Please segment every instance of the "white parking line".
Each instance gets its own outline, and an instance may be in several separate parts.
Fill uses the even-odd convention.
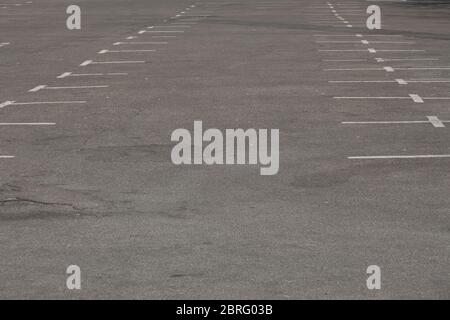
[[[430,124],[432,125],[436,128],[445,128],[444,122],[445,123],[450,123],[450,120],[441,120],[436,116],[427,116],[427,120],[404,121],[351,121],[341,122],[341,124],[346,125],[351,125],[384,124]]]
[[[450,155],[442,154],[444,155],[394,155],[374,156],[354,156],[348,157],[348,159],[355,160],[369,160],[374,159],[372,160],[381,159],[417,159],[438,158],[450,158]]]
[[[378,96],[360,97],[332,97],[335,99],[411,99],[416,103],[424,103],[424,100],[450,100],[450,97],[422,97],[417,94],[409,94],[409,96],[408,97],[402,96],[382,96],[376,97]]]
[[[100,73],[82,74],[75,74],[71,72],[65,72],[63,73],[56,78],[58,78],[60,79],[68,77],[74,77],[91,76],[113,76],[124,75],[128,75],[128,73]]]
[[[407,97],[403,96],[374,96],[364,97],[346,96],[338,96],[336,97],[332,97],[335,99],[411,99],[415,100],[411,96]],[[416,98],[417,100],[417,97]]]
[[[2,103],[0,103],[0,109],[13,104],[15,102],[13,101],[6,101]]]
[[[343,41],[335,40],[337,41],[329,40],[319,40],[321,41],[316,41],[316,43],[353,43],[357,44],[359,43],[366,44],[370,44],[374,43],[379,44],[415,44],[415,42],[401,41],[370,41],[366,40],[356,41]]]
[[[42,122],[40,123],[0,123],[0,126],[53,126],[57,124],[55,123],[48,123]]]
[[[42,101],[43,102],[39,101],[35,102],[15,102],[11,105],[34,105],[51,104],[84,104],[88,101]]]
[[[428,119],[433,126],[437,128],[443,128],[445,127],[444,122],[450,122],[450,121],[442,121],[436,116],[427,116]]]
[[[42,101],[22,102],[10,101],[6,101],[2,103],[0,103],[0,109],[3,108],[7,106],[16,106],[35,105],[43,105],[50,104],[48,105],[57,104],[84,104],[88,102],[86,101]]]
[[[115,53],[131,53],[148,52],[156,52],[156,50],[152,49],[134,50],[110,50],[104,49],[100,51],[99,50],[98,54]]]
[[[437,58],[408,58],[400,59],[402,58],[394,59],[380,58],[376,58],[374,59],[378,62],[393,61],[433,61],[440,60]]]
[[[332,83],[397,83],[401,85],[405,85],[413,81],[407,81],[403,79],[397,79],[393,80],[331,80],[327,82]],[[420,81],[415,81],[418,82]],[[444,82],[446,81],[441,81]]]
[[[81,66],[85,66],[93,64],[128,64],[141,63],[145,63],[145,61],[107,61],[97,62],[92,60],[88,60],[79,65]]]
[[[393,50],[389,49],[390,50],[383,49],[379,50],[381,49],[367,48],[369,49],[335,49],[319,50],[317,51],[324,52],[368,52],[372,53],[381,52],[425,52],[425,50],[413,49],[410,50],[406,49]]]
[[[45,88],[47,86],[45,85],[39,85],[27,91],[30,92],[36,92],[40,90]]]
[[[398,35],[380,34],[340,34],[317,34],[313,36],[320,37],[351,37],[355,36],[360,37],[378,36],[382,36],[399,37],[403,37],[402,35]]]
[[[44,89],[49,90],[69,89],[90,89],[101,88],[105,88],[109,87],[108,85],[104,85],[86,86],[70,86],[54,87],[50,87],[46,85],[39,85],[34,88],[29,90],[28,92],[37,92]]]
[[[414,102],[419,103],[424,103],[423,99],[417,94],[409,94],[409,95]]]
[[[325,71],[383,71],[392,72],[395,70],[391,67],[387,66],[383,67],[377,68],[336,68],[322,69]]]
[[[0,159],[10,159],[15,158],[15,156],[7,155],[0,155]]]
[[[158,26],[151,26],[147,27],[148,29],[159,28],[188,28],[192,27],[189,25],[184,25],[180,24],[181,25],[174,25]]]
[[[0,47],[6,46],[11,44],[9,43],[11,42],[2,42],[1,44],[0,42]]]
[[[148,33],[184,33],[184,30],[142,30],[138,32],[139,34]]]
[[[442,78],[432,78],[428,79],[410,79],[406,81],[409,83],[445,83],[450,82],[450,79]]]
[[[321,61],[328,62],[350,62],[365,61],[369,61],[366,59],[324,59]]]
[[[450,70],[450,66],[432,66],[428,67],[409,67],[405,68],[399,67],[395,67],[395,70]]]
[[[117,42],[113,43],[114,46],[121,45],[142,45],[151,44],[155,44],[159,45],[168,44],[168,42],[160,42],[154,41],[156,42]]]

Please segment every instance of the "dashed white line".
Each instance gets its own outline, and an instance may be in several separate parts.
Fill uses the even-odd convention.
[[[64,86],[52,87],[45,85],[40,85],[28,91],[31,92],[35,92],[39,91],[43,89],[50,90],[70,89],[90,89],[103,88],[107,88],[110,86],[106,85],[102,85],[84,86]]]
[[[57,124],[55,123],[51,123],[41,122],[39,123],[0,123],[0,126],[53,126]]]
[[[128,64],[141,63],[145,63],[145,61],[103,61],[99,62],[99,61],[88,60],[79,65],[81,66],[85,66],[93,64]]]
[[[141,45],[152,44],[159,45],[168,44],[168,42],[160,42],[154,41],[156,42],[117,42],[113,43],[114,46],[123,45]]]
[[[184,30],[143,30],[139,31],[140,34],[145,33],[184,33]]]
[[[13,104],[15,102],[13,101],[4,101],[6,102],[0,103],[0,108],[4,108],[5,107]]]
[[[401,121],[351,121],[341,122],[341,124],[346,125],[356,125],[387,124],[430,124],[434,126],[432,127],[439,128],[445,128],[445,124],[443,123],[449,123],[450,121],[450,120],[441,120],[436,116],[427,116],[427,120],[423,120]]]
[[[152,49],[133,50],[112,50],[104,49],[100,51],[99,50],[98,54],[115,53],[131,53],[148,52],[156,52],[156,50]]]
[[[348,159],[355,160],[369,160],[374,159],[372,160],[381,159],[417,159],[438,158],[450,158],[450,154],[443,154],[441,155],[393,155],[373,156],[354,156],[348,157]]]
[[[408,97],[402,96],[381,96],[355,97],[332,97],[335,99],[411,99],[416,103],[424,103],[424,100],[450,100],[450,97],[422,97],[417,94],[409,94],[409,96]]]
[[[55,104],[84,104],[88,102],[86,101],[41,101],[23,102],[18,102],[12,101],[12,103],[5,105],[19,105],[17,106],[24,105],[41,105],[50,104],[48,105]],[[4,107],[3,105],[2,109]]]
[[[424,103],[423,99],[417,94],[409,94],[409,95],[414,102],[419,103]]]
[[[67,72],[63,73],[56,78],[58,78],[60,79],[68,77],[75,77],[92,76],[113,76],[124,75],[128,75],[128,73],[101,73],[79,74],[75,74],[71,72]]]

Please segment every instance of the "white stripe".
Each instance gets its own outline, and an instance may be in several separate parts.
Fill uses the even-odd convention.
[[[328,50],[319,50],[317,51],[324,52],[365,52],[368,50],[364,49],[354,49],[356,50],[350,49],[341,50],[339,49],[332,49]]]
[[[146,27],[150,29],[153,28],[179,28],[177,27],[182,28],[189,28],[192,26],[186,25],[169,25],[165,26],[154,26]]]
[[[88,60],[84,61],[84,62],[79,65],[81,66],[86,66],[92,63],[94,61],[90,60]]]
[[[403,79],[395,79],[396,82],[401,85],[407,85],[408,83]]]
[[[350,159],[363,160],[368,159],[366,160],[375,159],[413,159],[434,158],[450,158],[450,155],[392,155],[388,156],[352,156],[347,158]]]
[[[0,126],[52,126],[57,124],[55,123],[46,123],[42,122],[44,123],[0,123]]]
[[[412,97],[389,97],[382,96],[378,97],[332,97],[335,99],[409,99]]]
[[[144,30],[145,33],[184,33],[184,31],[182,30]]]
[[[15,156],[5,155],[0,155],[0,159],[10,159],[15,158]]]
[[[347,62],[364,61],[368,61],[365,59],[325,59],[321,61],[328,62]]]
[[[386,69],[382,68],[333,68],[329,69],[322,69],[325,71],[383,71]]]
[[[446,80],[438,80],[440,79],[432,80],[418,80],[410,79],[412,80],[408,80],[408,82],[419,83],[446,83],[450,82],[450,79]]]
[[[413,58],[395,59],[379,58],[375,58],[377,62],[392,61],[435,61],[440,59],[434,58]]]
[[[91,64],[122,64],[139,63],[145,63],[145,61],[105,61],[103,62],[91,62]]]
[[[409,94],[409,95],[412,99],[414,102],[419,103],[424,103],[423,99],[417,94]]]
[[[52,87],[45,85],[40,85],[28,91],[31,92],[36,92],[42,89],[50,90],[65,89],[80,89],[99,88],[106,88],[110,86],[106,85],[90,86],[66,86]]]
[[[429,121],[434,127],[439,128],[444,128],[445,126],[443,122],[436,116],[427,116],[427,117]]]
[[[4,108],[5,107],[13,104],[15,102],[13,101],[4,101],[6,102],[0,103],[0,108]]]
[[[83,104],[87,102],[85,101],[52,101],[50,102],[15,102],[11,104],[14,105],[33,105],[50,104]]]
[[[349,122],[341,122],[341,124],[348,125],[370,124],[425,124],[430,123],[430,121],[420,120],[418,121],[369,121]]]
[[[402,70],[449,70],[450,68],[450,67],[409,67],[407,68],[397,68],[395,69]]]
[[[168,42],[116,42],[113,44],[114,46],[126,44],[132,45],[136,45],[153,44],[168,44]]]
[[[46,88],[46,85],[39,85],[27,91],[30,92],[36,92],[42,89]]]
[[[102,50],[98,52],[98,54],[113,53],[127,53],[144,52],[156,52],[156,50],[150,49],[146,49],[142,50]]]
[[[350,37],[354,36],[351,34],[347,34],[329,35],[325,35],[319,34],[317,35],[313,35],[316,36],[335,37],[339,37],[341,36],[346,37]],[[356,34],[355,36],[359,37],[380,36],[389,36],[398,37],[402,37],[402,35],[389,35],[385,34],[379,35],[368,35]]]
[[[67,73],[68,75],[64,76],[67,77],[67,76],[74,77],[91,76],[109,76],[124,75],[128,75],[128,73],[99,73],[81,74],[75,74],[68,72]],[[63,74],[57,78],[65,78],[63,77],[61,77],[65,74]]]
[[[99,88],[107,88],[110,86],[108,85],[97,85],[93,86],[68,86],[50,87],[46,87],[45,89],[53,90],[64,89],[82,89]]]
[[[56,78],[64,78],[71,75],[73,73],[69,72],[65,72],[63,73]]]

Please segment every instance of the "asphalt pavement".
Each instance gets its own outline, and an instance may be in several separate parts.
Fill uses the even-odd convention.
[[[376,299],[450,299],[450,196],[450,1],[179,0],[9,0],[0,5],[0,295],[4,299]],[[204,128],[280,129],[279,173],[271,176],[260,175],[258,165],[173,165],[171,133],[180,127],[192,131],[195,120],[202,120]],[[81,8],[81,30],[66,29],[66,8],[73,3]],[[66,268],[70,265],[81,267],[82,290],[68,290]],[[368,5],[381,7],[382,29],[370,31],[366,26]],[[370,264],[381,267],[381,290],[369,290],[366,284]]]

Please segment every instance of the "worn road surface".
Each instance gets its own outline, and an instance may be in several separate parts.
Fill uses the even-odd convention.
[[[450,298],[450,1],[263,0],[7,0],[0,9],[0,298],[9,299],[130,299],[363,299]],[[194,120],[202,120],[204,128],[280,129],[280,169],[277,175],[261,176],[257,165],[173,165],[171,134],[177,128],[193,129]],[[81,267],[82,290],[67,290],[66,269],[70,264]],[[73,3],[81,7],[81,30],[66,29],[66,8]],[[366,29],[367,6],[380,5],[382,16],[382,30]],[[366,268],[372,264],[381,267],[381,290],[368,290]]]

